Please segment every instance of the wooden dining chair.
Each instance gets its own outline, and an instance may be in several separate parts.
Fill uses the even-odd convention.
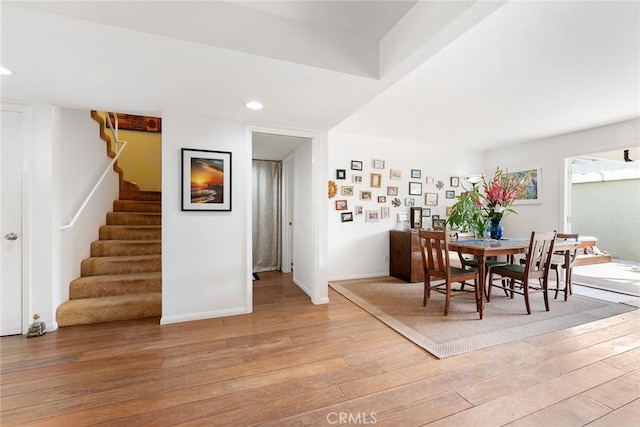
[[[554,299],[556,299],[560,290],[560,270],[562,269],[567,273],[566,276],[563,290],[564,294],[564,300],[567,301],[568,295],[572,294],[571,282],[572,274],[572,270],[578,251],[579,234],[574,234],[558,233],[556,237],[556,242],[575,242],[567,255],[565,251],[555,251],[551,261],[550,268],[556,272],[556,285]]]
[[[549,311],[548,288],[548,276],[557,232],[538,232],[532,231],[526,258],[524,265],[510,263],[504,266],[493,267],[488,280],[487,301],[491,300],[491,289],[494,287],[502,289],[513,299],[515,293],[523,295],[527,312],[531,314],[529,295],[535,292],[543,292],[546,311]],[[494,280],[494,275],[501,276]]]
[[[424,287],[423,306],[426,306],[432,291],[445,294],[445,303],[444,316],[448,315],[451,297],[460,296],[469,294],[471,291],[460,290],[452,291],[452,283],[460,283],[474,281],[472,286],[476,302],[476,310],[480,313],[481,296],[479,292],[478,279],[478,270],[475,268],[464,268],[452,267],[450,263],[448,243],[450,236],[446,231],[438,231],[420,230],[421,251],[424,271]]]
[[[575,234],[557,233],[556,238],[556,242],[575,242],[571,249],[569,249],[568,257],[565,250],[556,251],[555,250],[551,260],[550,269],[555,271],[556,281],[554,299],[557,299],[559,292],[561,291],[560,286],[561,281],[560,274],[561,269],[565,270],[564,287],[562,291],[564,294],[564,301],[567,301],[568,295],[572,294],[571,284],[572,270],[577,255],[578,247],[579,235]],[[519,260],[523,266],[527,261],[526,257]]]

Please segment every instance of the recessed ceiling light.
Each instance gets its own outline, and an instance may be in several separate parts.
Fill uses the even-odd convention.
[[[247,102],[245,105],[248,109],[255,110],[260,110],[264,107],[263,106],[260,102],[256,101],[249,101],[251,102]]]
[[[12,73],[11,71],[7,69],[0,65],[0,75],[11,75]]]

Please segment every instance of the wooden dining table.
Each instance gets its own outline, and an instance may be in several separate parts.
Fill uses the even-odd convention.
[[[448,242],[449,250],[461,253],[474,255],[478,261],[478,266],[479,274],[478,283],[480,295],[479,314],[481,320],[483,317],[484,299],[486,283],[485,261],[490,257],[505,256],[510,257],[514,255],[525,253],[529,246],[530,238],[506,238],[501,240],[487,239],[459,240],[452,240]],[[557,240],[554,244],[553,252],[564,252],[565,260],[567,264],[570,257],[570,253],[575,246],[577,242],[573,241]],[[577,245],[579,249],[593,248],[597,242],[596,237],[586,236],[581,236],[578,241]],[[566,276],[565,280],[570,280],[569,271],[565,271]]]

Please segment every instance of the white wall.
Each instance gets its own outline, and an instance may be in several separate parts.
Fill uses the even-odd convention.
[[[98,226],[104,223],[106,213],[117,194],[117,176],[115,172],[107,179],[72,230],[60,231],[59,227],[68,221],[88,194],[87,188],[93,186],[109,161],[106,155],[105,143],[99,138],[98,125],[91,119],[89,111],[58,108],[45,104],[29,104],[30,116],[28,145],[25,149],[25,210],[23,214],[26,250],[23,262],[25,266],[23,280],[24,291],[23,296],[26,300],[25,325],[31,324],[33,313],[39,313],[50,331],[56,329],[55,314],[57,307],[68,299],[69,282],[79,276],[80,261],[88,256],[90,243],[97,235]]]
[[[486,158],[485,171],[492,171],[498,166],[514,171],[538,168],[542,168],[542,199],[540,204],[514,206],[519,215],[508,215],[503,221],[506,236],[528,236],[532,230],[556,230],[560,232],[582,232],[577,229],[563,230],[566,177],[565,179],[565,158],[590,154],[638,145],[640,138],[640,118],[619,123],[509,146],[488,151]]]
[[[640,207],[640,179],[628,179],[626,180],[614,180],[602,182],[591,182],[572,185],[572,228],[583,234],[597,236],[599,249],[607,251],[613,258],[631,261],[640,261]]]
[[[163,249],[162,253],[163,273],[163,324],[246,313],[251,311],[248,283],[251,279],[250,265],[247,258],[250,248],[250,221],[250,199],[246,196],[251,184],[250,166],[251,162],[251,140],[241,123],[212,117],[186,116],[174,111],[163,111],[162,181],[163,197],[162,210],[163,222],[162,233]],[[181,148],[186,148],[232,152],[232,208],[231,212],[191,211],[181,211]]]
[[[80,276],[81,261],[90,256],[90,243],[99,239],[99,226],[106,224],[106,213],[113,210],[113,201],[118,198],[118,175],[110,165],[112,159],[108,157],[105,140],[100,139],[99,124],[91,118],[90,111],[55,107],[55,120],[53,128],[54,187],[56,192],[55,202],[57,206],[53,227],[55,247],[54,253],[54,266],[59,271],[54,275],[53,290],[54,307],[56,307],[69,299],[69,283]],[[72,228],[60,231],[59,227],[70,223],[106,169],[108,172]]]
[[[308,166],[312,164],[313,154],[313,142],[309,141],[303,144],[295,150],[294,183],[293,238],[293,281],[318,304],[322,301],[315,301],[315,267],[318,253],[312,242],[316,241],[315,236],[318,228],[314,226],[316,212],[313,208],[317,203],[311,190],[313,183],[311,170]]]
[[[438,214],[444,219],[446,208],[454,203],[456,199],[445,199],[445,190],[453,190],[459,194],[463,187],[453,188],[449,186],[451,176],[461,177],[482,171],[483,155],[481,151],[452,149],[442,144],[392,141],[331,132],[329,136],[329,179],[334,180],[339,186],[354,185],[354,196],[337,196],[332,199],[325,198],[328,215],[328,259],[329,279],[334,280],[389,275],[389,230],[396,228],[396,214],[410,211],[404,204],[405,198],[411,197],[415,199],[415,206],[424,206],[424,196],[408,196],[409,181],[421,182],[423,192],[434,192],[439,194],[437,206],[431,207],[432,214]],[[379,210],[383,206],[390,208],[390,217],[375,223],[367,223],[364,216],[354,216],[354,222],[341,222],[341,212],[334,208],[337,199],[347,199],[349,212],[354,212],[355,205],[362,205],[365,210]],[[402,204],[399,208],[392,207],[391,196],[387,196],[386,203],[377,203],[377,196],[386,194],[387,186],[397,186]],[[370,188],[370,173],[382,173],[382,188]],[[403,178],[399,181],[388,179],[390,169],[401,169]],[[360,189],[373,191],[372,201],[363,201],[359,199]],[[439,191],[434,184],[426,184],[426,177],[433,177],[446,183]],[[363,172],[358,172],[350,170],[351,160],[363,161]],[[385,169],[379,170],[372,168],[372,159],[385,160]],[[347,180],[336,180],[336,169],[346,169]],[[422,170],[421,179],[410,179],[411,168]],[[354,184],[351,178],[355,172],[363,175],[363,184]]]

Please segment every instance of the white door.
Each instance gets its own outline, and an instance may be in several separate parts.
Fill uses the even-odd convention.
[[[3,104],[0,121],[1,132],[0,139],[0,243],[1,247],[0,256],[0,336],[21,334],[23,330],[22,297],[22,174],[23,157],[22,153],[24,142],[23,124],[26,119],[24,112]]]

